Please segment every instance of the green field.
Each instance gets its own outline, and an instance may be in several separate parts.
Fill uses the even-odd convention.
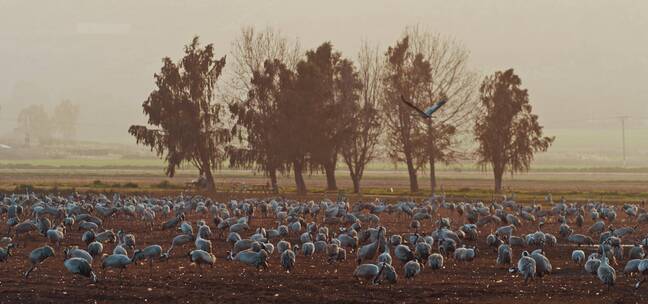
[[[86,167],[52,167],[61,163],[41,162],[40,164],[48,167],[10,168],[0,167],[0,189],[4,191],[14,191],[23,192],[26,188],[43,191],[88,191],[153,192],[173,193],[185,189],[185,183],[196,177],[197,171],[192,169],[179,170],[174,178],[165,177],[161,167],[134,167],[122,168],[108,167],[105,161],[85,162]],[[511,176],[505,176],[504,193],[517,193],[519,198],[528,201],[543,201],[546,194],[551,193],[556,197],[564,196],[569,199],[585,200],[592,199],[612,201],[639,201],[648,199],[648,172],[638,172],[532,171],[527,173]],[[386,197],[424,197],[430,194],[428,173],[424,171],[419,172],[419,185],[422,191],[410,194],[407,173],[403,170],[367,170],[362,182],[363,195]],[[437,175],[438,188],[436,193],[444,193],[451,197],[480,199],[487,200],[497,196],[492,191],[492,176],[490,172],[474,171],[439,171]],[[214,172],[219,191],[236,192],[241,189],[239,185],[265,185],[268,179],[261,174],[248,170],[235,170],[225,169]],[[322,174],[315,173],[306,175],[305,179],[310,193],[324,193],[325,179]],[[352,187],[350,180],[345,170],[336,171],[338,186],[343,191],[350,194]],[[289,175],[278,178],[284,194],[295,193],[293,177]],[[129,162],[116,163],[112,161],[111,165],[122,165]]]
[[[0,168],[164,168],[164,163],[162,160],[153,158],[139,159],[126,159],[118,158],[112,159],[94,158],[78,158],[76,159],[20,159],[0,160]]]
[[[545,129],[546,135],[555,136],[556,140],[548,152],[536,154],[531,170],[547,170],[551,171],[570,170],[600,170],[611,171],[616,168],[622,171],[629,170],[643,170],[648,167],[648,128],[627,128],[626,133],[627,166],[623,168],[621,137],[620,129],[610,127],[603,129]],[[13,150],[0,150],[0,167],[5,168],[51,167],[61,168],[162,168],[165,164],[147,149],[133,144],[117,144],[94,142],[79,142],[75,144],[63,143],[25,148],[13,143]],[[448,165],[438,164],[439,171],[470,171],[479,170],[469,152],[464,160]],[[403,164],[396,165],[387,159],[382,158],[370,163],[368,170],[400,170],[404,168]],[[462,151],[474,151],[474,144],[468,136],[463,141]],[[344,164],[340,161],[339,168],[344,169]]]
[[[545,134],[557,137],[554,145],[545,153],[538,154],[529,172],[505,177],[505,192],[515,192],[529,200],[542,200],[547,193],[577,199],[642,200],[648,199],[648,135],[648,129],[626,129],[627,151],[627,163],[623,168],[619,130],[613,129],[600,130],[592,129],[547,129]],[[145,148],[129,145],[123,145],[83,142],[75,145],[61,144],[43,147],[17,148],[10,151],[0,151],[0,188],[8,192],[27,185],[40,189],[70,189],[136,191],[170,191],[182,189],[185,183],[196,177],[197,171],[189,165],[181,168],[173,179],[164,176],[165,163]],[[438,191],[455,196],[463,196],[483,199],[492,196],[492,174],[488,171],[483,171],[470,159],[464,159],[456,163],[437,165]],[[383,196],[424,196],[429,194],[428,172],[423,168],[419,172],[420,193],[409,193],[407,173],[403,164],[395,164],[386,159],[379,159],[369,164],[363,182],[363,194]],[[230,170],[225,162],[222,170],[216,171],[216,179],[222,189],[228,189],[241,184],[263,185],[268,181],[262,174],[249,170]],[[315,171],[305,177],[310,191],[314,193],[324,193],[325,178]],[[336,174],[339,187],[348,193],[351,187],[347,169],[340,160]],[[280,184],[287,193],[294,191],[292,176],[280,177]]]

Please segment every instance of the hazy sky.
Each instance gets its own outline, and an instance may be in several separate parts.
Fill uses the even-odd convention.
[[[482,75],[511,67],[515,68],[530,92],[531,101],[547,128],[595,126],[588,119],[608,118],[623,114],[635,116],[634,126],[648,126],[641,120],[648,116],[648,1],[316,1],[67,1],[0,1],[0,135],[13,128],[17,111],[28,104],[41,103],[51,106],[64,98],[82,105],[79,136],[84,139],[127,142],[133,141],[126,132],[129,124],[142,122],[141,104],[153,87],[153,74],[159,70],[162,56],[177,58],[182,54],[182,47],[196,34],[204,43],[214,43],[218,54],[228,54],[232,40],[238,35],[242,26],[253,25],[259,27],[272,26],[282,31],[285,36],[299,39],[303,48],[310,49],[329,39],[345,55],[355,57],[362,39],[379,43],[385,48],[396,41],[406,26],[414,25],[452,37],[463,43],[471,51],[470,66]],[[610,119],[604,126],[616,126]]]

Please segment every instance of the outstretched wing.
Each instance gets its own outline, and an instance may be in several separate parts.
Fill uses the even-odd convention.
[[[429,117],[430,116],[444,105],[448,101],[445,99],[441,99],[433,104],[433,105],[425,109],[424,114]]]
[[[421,110],[413,104],[406,100],[404,96],[401,95],[401,98],[402,102],[417,112],[422,116],[425,118],[429,118],[430,116],[425,112]]]

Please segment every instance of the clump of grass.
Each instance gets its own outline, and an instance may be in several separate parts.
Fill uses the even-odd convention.
[[[102,187],[106,187],[107,185],[100,180],[94,180],[90,186],[91,187],[100,188]]]
[[[183,187],[172,183],[167,180],[164,180],[159,183],[150,185],[154,188],[167,189],[180,189]]]
[[[128,182],[121,185],[125,188],[137,188],[140,186],[137,184],[132,182]]]
[[[137,184],[132,182],[122,183],[124,184],[119,183],[115,183],[109,184],[105,183],[100,180],[95,180],[88,186],[91,188],[137,188],[140,186]]]
[[[21,184],[17,186],[16,186],[14,190],[14,192],[19,193],[24,193],[28,191],[33,193],[34,189],[33,185],[29,184]]]

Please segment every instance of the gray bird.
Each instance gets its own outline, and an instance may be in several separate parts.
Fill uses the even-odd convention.
[[[436,102],[432,105],[422,110],[410,102],[403,96],[401,96],[401,98],[402,102],[420,114],[422,118],[427,119],[431,119],[432,114],[434,113],[447,103],[447,99],[443,98]]]
[[[36,269],[37,265],[41,263],[50,257],[55,256],[53,248],[49,246],[44,246],[35,249],[30,252],[29,256],[29,260],[31,264],[30,268],[24,273],[26,279],[32,271]]]
[[[80,275],[91,279],[92,283],[97,283],[97,277],[92,268],[91,264],[86,259],[73,257],[74,258],[67,259],[64,263],[65,268],[71,273]]]

